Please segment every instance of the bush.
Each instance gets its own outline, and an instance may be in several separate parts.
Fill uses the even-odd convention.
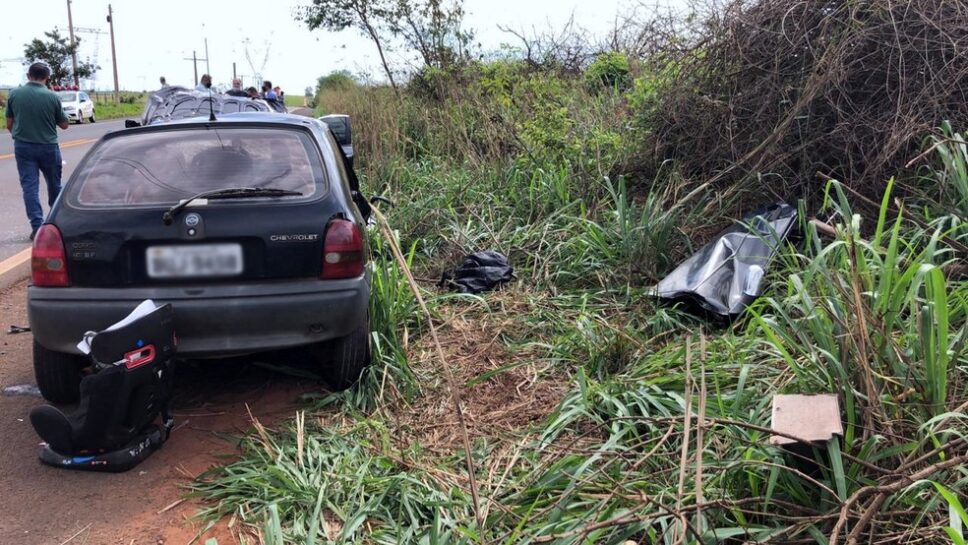
[[[317,93],[324,91],[347,91],[352,89],[358,85],[357,80],[347,71],[341,70],[332,72],[328,75],[319,77],[317,81]]]
[[[629,88],[631,81],[631,75],[628,57],[622,53],[613,51],[600,54],[589,66],[586,71],[584,77],[590,89],[596,91],[602,88],[624,91]]]
[[[949,62],[968,48],[968,7],[962,2],[923,0],[914,3],[879,0],[844,2],[805,0],[734,0],[705,20],[692,38],[674,41],[664,54],[653,58],[657,73],[672,60],[677,64],[675,76],[648,113],[658,160],[673,159],[689,174],[709,178],[725,172],[720,178],[735,181],[756,173],[777,173],[785,183],[770,188],[781,196],[793,199],[806,195],[816,201],[823,193],[816,174],[840,179],[874,199],[882,193],[885,179],[902,172],[924,136],[949,118],[956,127],[968,127],[968,72],[962,64]]]

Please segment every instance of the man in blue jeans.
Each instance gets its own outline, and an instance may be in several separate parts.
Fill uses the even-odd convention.
[[[64,113],[59,97],[45,86],[51,74],[50,68],[42,63],[34,63],[29,67],[27,77],[28,83],[11,91],[7,100],[6,115],[6,125],[14,141],[14,149],[27,216],[32,227],[31,241],[45,218],[39,198],[39,173],[43,172],[47,187],[49,207],[53,205],[61,189],[62,160],[57,138],[57,127],[68,129],[68,119]]]

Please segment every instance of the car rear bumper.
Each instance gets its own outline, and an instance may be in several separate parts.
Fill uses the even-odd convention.
[[[296,280],[209,286],[98,288],[48,288],[29,286],[28,291],[28,313],[34,339],[45,348],[60,352],[78,353],[76,346],[86,331],[103,329],[121,319],[143,300],[151,299],[158,303],[171,303],[174,308],[179,355],[196,357],[215,357],[299,346],[345,336],[364,323],[368,306],[369,290],[368,278],[362,277],[344,280]]]

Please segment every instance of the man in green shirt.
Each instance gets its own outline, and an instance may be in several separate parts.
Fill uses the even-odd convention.
[[[44,63],[34,63],[29,67],[27,77],[28,83],[11,91],[7,100],[6,125],[14,141],[14,149],[27,216],[32,228],[31,241],[44,220],[43,210],[39,198],[39,173],[43,172],[47,187],[49,207],[53,205],[61,190],[62,160],[57,138],[57,127],[68,129],[68,119],[64,113],[58,96],[45,87],[52,71]]]

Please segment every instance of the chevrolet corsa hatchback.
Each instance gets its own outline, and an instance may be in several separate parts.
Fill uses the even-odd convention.
[[[109,133],[92,148],[73,174],[34,240],[28,310],[34,337],[34,369],[42,396],[55,403],[77,400],[82,369],[86,362],[75,346],[86,331],[102,329],[120,319],[146,298],[174,305],[179,355],[195,358],[220,357],[309,345],[319,361],[321,373],[337,388],[353,383],[370,360],[368,325],[369,278],[365,271],[364,224],[356,179],[327,125],[305,117],[261,113],[227,115],[213,122],[195,120]]]

